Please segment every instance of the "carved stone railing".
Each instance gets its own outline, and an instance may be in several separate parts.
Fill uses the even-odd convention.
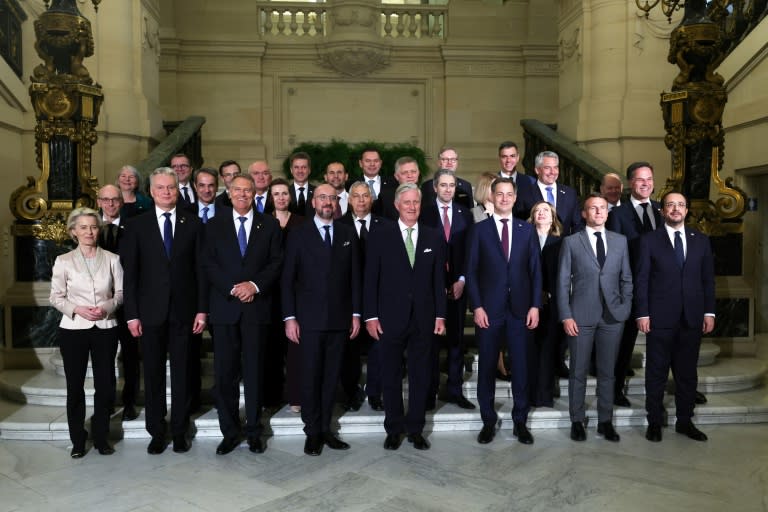
[[[178,153],[183,153],[190,157],[194,168],[199,168],[204,160],[202,156],[201,129],[207,118],[200,116],[191,116],[180,122],[167,122],[163,123],[169,135],[141,162],[136,166],[144,181],[154,169],[168,165],[172,156]]]
[[[612,168],[557,132],[550,126],[534,119],[523,119],[520,123],[524,130],[525,148],[523,164],[528,174],[533,174],[535,156],[542,151],[553,151],[558,154],[560,171],[558,181],[574,188],[579,197],[586,197],[590,192],[598,191],[603,176],[608,173],[617,171]]]
[[[381,37],[388,38],[431,39],[441,40],[445,39],[447,16],[447,6],[439,5],[428,6],[396,5],[388,4],[382,8]]]
[[[318,37],[325,35],[326,31],[326,6],[322,4],[301,2],[273,2],[264,1],[256,3],[259,15],[260,31],[261,36],[287,36]]]

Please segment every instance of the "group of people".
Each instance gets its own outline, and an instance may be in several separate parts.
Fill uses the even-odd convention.
[[[500,424],[494,401],[497,377],[511,381],[513,433],[522,444],[534,443],[526,424],[531,407],[553,407],[559,388],[556,377],[568,374],[572,440],[586,440],[585,393],[588,372],[597,374],[598,435],[619,442],[612,420],[613,406],[630,406],[623,391],[638,330],[646,334],[646,403],[649,441],[661,441],[668,370],[674,370],[677,431],[702,442],[707,437],[692,424],[697,382],[696,366],[701,337],[714,328],[714,270],[707,237],[685,226],[687,200],[681,193],[666,193],[659,203],[652,201],[653,168],[644,161],[628,166],[629,197],[622,197],[622,178],[607,174],[599,191],[581,201],[573,189],[559,182],[559,155],[546,150],[535,157],[535,177],[517,172],[519,150],[513,141],[499,145],[500,171],[481,175],[476,187],[457,176],[459,157],[454,147],[440,149],[436,174],[419,185],[419,163],[407,156],[396,160],[393,178],[381,176],[381,154],[373,146],[360,152],[361,179],[350,182],[342,162],[328,163],[322,185],[310,184],[311,158],[304,152],[289,156],[292,181],[272,177],[268,162],[256,161],[243,173],[235,160],[194,171],[189,157],[179,154],[149,176],[149,198],[141,194],[136,169],[123,167],[116,184],[99,188],[98,209],[76,208],[66,225],[78,247],[55,260],[50,303],[63,313],[58,337],[67,377],[67,411],[73,458],[86,454],[84,378],[90,353],[95,388],[92,436],[94,449],[105,455],[115,451],[108,441],[108,424],[115,400],[115,355],[120,342],[124,369],[123,420],[137,419],[136,398],[139,388],[139,344],[144,366],[144,410],[150,455],[164,452],[169,428],[175,453],[190,449],[190,416],[201,406],[200,356],[203,330],[211,332],[214,358],[214,396],[222,436],[216,454],[229,454],[246,438],[250,452],[264,452],[262,407],[286,403],[303,417],[307,455],[320,455],[324,446],[341,451],[350,447],[332,430],[331,419],[339,384],[346,397],[345,410],[358,411],[363,403],[385,412],[385,449],[397,450],[405,438],[421,451],[431,447],[423,434],[426,411],[434,409],[438,398],[468,410],[477,406],[463,395],[465,350],[463,335],[467,307],[473,313],[479,357],[477,399],[483,424],[477,442],[491,443]],[[170,359],[171,401],[170,428],[166,421],[166,358]],[[446,349],[447,380],[440,394],[440,350]],[[365,386],[361,385],[361,353],[367,352]],[[240,382],[245,399],[245,425],[240,419]],[[403,399],[403,372],[408,374],[407,412]],[[220,178],[225,190],[217,195]]]

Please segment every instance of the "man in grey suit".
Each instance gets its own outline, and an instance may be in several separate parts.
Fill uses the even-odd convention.
[[[557,283],[557,301],[560,318],[567,336],[570,354],[569,399],[569,411],[572,424],[570,437],[575,441],[583,441],[587,438],[584,428],[586,382],[593,346],[596,350],[598,408],[598,422],[597,433],[609,441],[618,442],[620,438],[612,424],[614,383],[614,370],[624,324],[631,311],[633,285],[626,239],[623,235],[605,230],[604,226],[608,215],[608,201],[598,194],[592,194],[583,202],[582,215],[586,222],[585,229],[564,239],[561,247]]]

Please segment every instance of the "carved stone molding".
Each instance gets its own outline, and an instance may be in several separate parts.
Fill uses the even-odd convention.
[[[361,77],[386,68],[390,65],[390,50],[388,46],[362,43],[342,43],[336,44],[331,43],[318,46],[318,62],[320,66],[335,71],[340,74],[352,77]]]
[[[561,39],[559,42],[559,56],[561,65],[564,65],[566,61],[573,59],[577,61],[580,60],[582,53],[582,40],[581,29],[580,27],[576,27],[570,37]]]

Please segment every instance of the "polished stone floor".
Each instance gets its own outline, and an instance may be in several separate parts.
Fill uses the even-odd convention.
[[[320,457],[304,456],[302,436],[286,436],[268,440],[268,450],[259,456],[249,452],[245,444],[227,456],[215,456],[216,438],[196,439],[188,454],[174,454],[170,449],[158,457],[146,454],[146,440],[118,441],[115,454],[106,458],[92,450],[81,460],[69,459],[69,442],[0,441],[0,511],[232,511],[457,511],[677,511],[768,511],[768,427],[757,425],[703,425],[710,441],[699,444],[665,428],[663,442],[655,445],[645,440],[643,427],[619,428],[622,440],[617,445],[595,437],[592,427],[585,443],[570,442],[567,429],[534,430],[535,445],[521,446],[505,427],[490,445],[478,445],[472,432],[440,432],[429,435],[433,449],[421,453],[405,442],[396,453],[382,449],[383,435],[364,434],[344,436],[353,448],[344,452],[325,450]]]

